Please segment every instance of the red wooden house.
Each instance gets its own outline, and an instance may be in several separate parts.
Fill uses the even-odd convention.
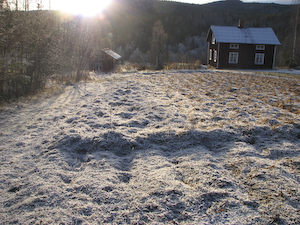
[[[207,64],[217,68],[227,68],[250,69],[273,69],[275,64],[276,48],[277,46],[281,45],[272,28],[251,28],[243,26],[242,22],[240,22],[238,27],[226,26],[210,26],[206,40],[208,44]]]

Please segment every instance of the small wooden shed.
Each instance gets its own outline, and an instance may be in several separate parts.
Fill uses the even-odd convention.
[[[281,45],[272,28],[269,27],[265,28],[254,28],[244,27],[242,22],[240,21],[238,27],[228,26],[211,26],[209,29],[206,40],[208,43],[207,64],[217,68],[227,68],[250,69],[273,69],[275,64],[276,47]]]
[[[104,49],[102,49],[100,58],[92,63],[91,68],[92,66],[92,70],[96,71],[100,71],[105,73],[114,71],[117,63],[117,61],[121,59],[121,56],[115,52],[110,49],[106,48]]]

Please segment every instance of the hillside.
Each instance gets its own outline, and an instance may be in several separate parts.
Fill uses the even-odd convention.
[[[242,13],[242,12],[246,13],[263,14],[276,13],[291,12],[292,5],[286,5],[271,3],[261,3],[249,2],[251,3],[244,2],[237,0],[228,0],[226,1],[218,1],[210,3],[203,5],[208,9],[214,11],[220,11],[227,10],[231,12],[237,12]]]
[[[291,50],[290,41],[293,36],[293,32],[292,27],[295,25],[292,23],[293,9],[291,5],[285,5],[261,3],[246,3],[239,1],[232,0],[216,2],[202,5],[189,4],[167,1],[162,1],[148,0],[144,1],[132,0],[115,0],[106,13],[114,32],[114,47],[119,48],[119,52],[123,54],[125,60],[129,60],[130,56],[134,50],[138,49],[143,53],[147,53],[150,49],[150,42],[152,34],[152,29],[154,22],[158,19],[162,21],[166,32],[169,36],[168,43],[171,52],[175,54],[179,52],[186,57],[180,57],[186,61],[200,59],[205,63],[206,55],[206,44],[205,40],[208,29],[211,25],[222,25],[237,26],[239,19],[245,20],[245,26],[259,27],[272,27],[277,35],[283,46],[279,51],[279,63],[283,64]],[[179,56],[173,60],[180,60]]]

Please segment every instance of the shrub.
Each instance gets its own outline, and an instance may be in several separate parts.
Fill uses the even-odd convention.
[[[294,59],[290,58],[286,60],[286,65],[290,68],[296,68],[298,66]]]

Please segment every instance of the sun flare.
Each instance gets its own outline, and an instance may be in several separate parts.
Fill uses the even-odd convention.
[[[86,0],[82,1],[76,0],[64,0],[59,3],[59,9],[66,12],[79,15],[88,16],[93,16],[103,11],[111,2],[111,0]]]

